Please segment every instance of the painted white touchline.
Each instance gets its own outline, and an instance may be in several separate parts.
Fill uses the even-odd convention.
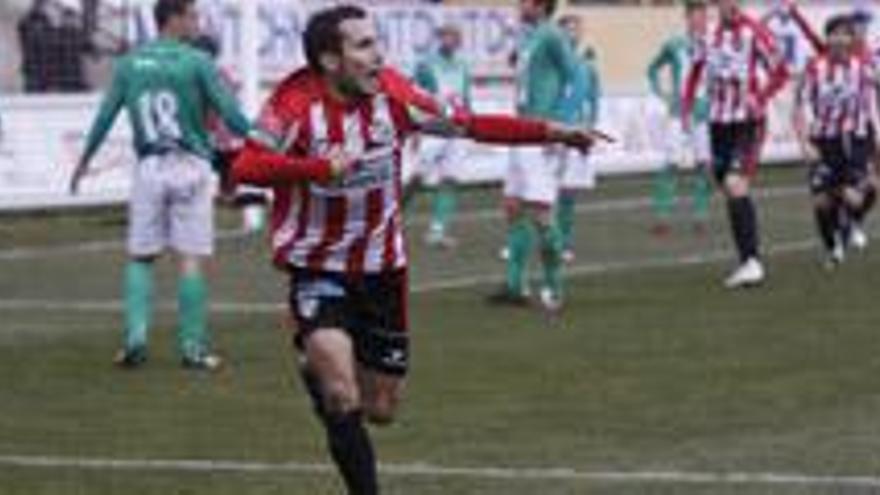
[[[590,263],[571,266],[566,273],[571,276],[581,276],[646,269],[696,265],[713,263],[729,259],[733,253],[728,250],[717,250],[705,254],[629,261],[618,261],[603,263]],[[45,310],[79,312],[118,312],[122,307],[122,302],[118,299],[95,301],[58,301],[31,299],[0,299],[0,310]],[[416,294],[467,288],[494,283],[499,283],[503,280],[501,276],[492,274],[453,278],[412,285],[410,292]],[[211,303],[211,312],[233,314],[276,313],[284,310],[286,305],[279,303],[243,302],[216,301]],[[770,256],[802,251],[815,248],[816,242],[808,239],[777,244],[766,250]],[[176,303],[165,301],[156,305],[158,310],[173,311],[176,307]]]
[[[12,261],[75,254],[99,253],[121,249],[125,246],[125,242],[121,240],[105,240],[39,247],[28,247],[0,250],[0,261]],[[216,236],[217,240],[227,240],[242,239],[251,235],[238,230],[223,230],[218,232]]]
[[[379,472],[387,476],[407,478],[420,477],[485,479],[519,481],[573,481],[627,483],[699,484],[716,485],[772,485],[823,486],[841,488],[880,488],[880,476],[855,476],[815,475],[800,473],[762,472],[703,472],[681,471],[594,471],[563,467],[534,468],[492,467],[463,467],[445,466],[427,463],[384,463],[379,466]],[[276,472],[283,473],[332,474],[336,471],[330,464],[298,462],[271,462],[195,459],[130,459],[0,455],[0,464],[8,467],[116,471],[144,471],[256,473]]]
[[[125,245],[124,241],[116,240],[104,240],[43,247],[19,248],[0,250],[0,261],[11,261],[73,254],[96,253],[122,249]],[[628,211],[647,207],[651,204],[649,198],[639,197],[583,202],[576,207],[576,212],[580,214],[601,212]],[[501,218],[502,214],[499,207],[463,212],[457,215],[455,221],[459,223],[466,223]],[[761,191],[760,197],[783,197],[804,194],[803,189],[789,186],[781,186],[767,189]],[[236,230],[225,230],[219,232],[217,236],[218,240],[228,240],[243,239],[255,235]],[[430,216],[425,213],[411,216],[407,221],[407,225],[416,225],[427,224],[430,220]]]

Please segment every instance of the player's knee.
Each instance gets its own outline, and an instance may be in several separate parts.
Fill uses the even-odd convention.
[[[399,400],[394,394],[385,394],[372,399],[367,406],[365,410],[366,416],[369,422],[376,425],[386,425],[392,423],[396,417],[396,413]]]
[[[818,192],[813,197],[813,204],[815,209],[822,210],[829,210],[832,206],[832,201],[830,195],[826,192]]]
[[[203,258],[198,256],[183,254],[179,256],[178,263],[179,273],[183,276],[196,276],[202,273]]]
[[[328,413],[337,415],[350,413],[361,408],[361,401],[359,392],[356,384],[343,380],[331,380],[324,383],[323,390],[324,407]]]
[[[749,183],[748,179],[738,174],[730,174],[725,178],[724,185],[724,189],[728,197],[733,198],[737,198],[747,196],[749,193]]]
[[[846,187],[843,191],[843,198],[847,205],[852,206],[860,206],[864,199],[864,195],[862,191],[855,187]]]

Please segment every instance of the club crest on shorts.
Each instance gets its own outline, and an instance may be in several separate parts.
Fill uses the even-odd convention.
[[[306,319],[312,319],[317,316],[320,303],[318,298],[308,294],[301,294],[297,301],[299,313]]]

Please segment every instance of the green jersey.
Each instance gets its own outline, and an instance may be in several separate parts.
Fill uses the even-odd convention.
[[[442,101],[471,108],[471,74],[469,66],[462,58],[455,55],[447,56],[437,53],[422,59],[417,65],[414,77],[416,83],[422,88],[436,96]]]
[[[520,40],[517,52],[517,104],[518,114],[542,118],[565,123],[567,116],[566,108],[573,102],[582,102],[583,96],[578,93],[584,90],[583,72],[578,70],[578,61],[564,32],[550,21],[543,21],[524,32]]]
[[[164,38],[148,43],[117,61],[111,85],[105,96],[88,136],[84,157],[87,161],[96,151],[110,130],[117,115],[122,108],[126,109],[133,130],[135,150],[139,157],[176,150],[182,150],[210,159],[212,152],[206,121],[209,110],[214,109],[232,131],[241,135],[247,134],[252,127],[239,109],[234,98],[225,88],[211,59],[201,52],[180,41]]]
[[[690,37],[682,35],[676,35],[666,41],[662,46],[649,65],[647,75],[651,91],[666,102],[671,115],[679,117],[687,72],[691,66],[697,42]],[[692,117],[699,123],[708,120],[708,100],[705,94],[700,94],[695,103]],[[669,70],[671,87],[668,91],[664,90],[661,81],[661,73],[667,66]]]

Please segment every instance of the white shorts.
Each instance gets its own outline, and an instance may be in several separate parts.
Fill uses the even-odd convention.
[[[596,188],[596,171],[589,154],[576,149],[568,148],[563,151],[563,169],[561,183],[562,189],[577,189],[590,190]]]
[[[422,136],[418,156],[416,162],[418,175],[429,185],[435,185],[444,180],[455,178],[455,167],[461,167],[467,155],[467,141],[453,138],[440,138],[429,136]]]
[[[668,118],[665,128],[660,131],[659,140],[663,143],[666,162],[689,168],[698,163],[709,163],[711,156],[708,126],[706,122],[694,124],[690,133],[685,133],[678,118]]]
[[[135,170],[129,203],[128,220],[129,224],[127,246],[129,254],[136,256],[150,256],[159,254],[169,247],[182,254],[205,256],[213,254],[214,242],[214,198],[216,185],[209,161],[188,153],[176,152],[164,155],[147,157],[141,160]]]
[[[511,198],[533,203],[549,205],[555,204],[558,197],[564,167],[563,162],[565,149],[558,145],[546,146],[523,146],[511,148],[510,161],[505,177],[503,194],[505,198]]]

